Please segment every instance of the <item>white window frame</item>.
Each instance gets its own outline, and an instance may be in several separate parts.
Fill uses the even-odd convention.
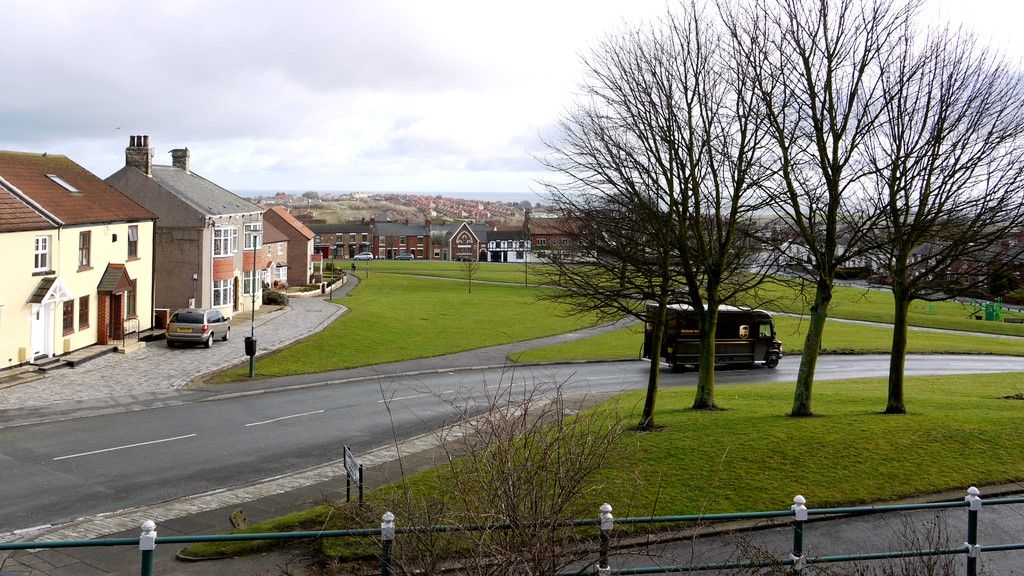
[[[274,278],[275,282],[285,283],[287,277],[287,266],[279,266],[274,268]]]
[[[277,245],[277,253],[279,256],[284,255],[285,251],[284,250],[285,245],[284,242],[279,242]]]
[[[257,297],[262,294],[262,271],[258,270],[253,271],[242,271],[242,294],[248,296],[252,296],[253,294],[250,286],[253,284],[253,279],[255,276],[256,280],[255,288]]]
[[[51,236],[47,235],[35,236],[34,251],[34,265],[33,272],[42,272],[50,270],[50,256]]]
[[[232,279],[226,279],[224,280],[214,280],[212,283],[212,307],[222,307],[234,305]]]
[[[237,250],[237,242],[238,228],[234,226],[218,226],[213,229],[213,238],[212,253],[213,257],[224,257],[234,255]]]
[[[262,248],[262,224],[258,222],[244,223],[244,250],[250,250]]]

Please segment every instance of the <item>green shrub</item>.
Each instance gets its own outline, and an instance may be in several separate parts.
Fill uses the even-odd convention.
[[[263,291],[262,303],[266,305],[279,305],[283,306],[288,304],[289,299],[287,295],[283,293],[271,290]]]

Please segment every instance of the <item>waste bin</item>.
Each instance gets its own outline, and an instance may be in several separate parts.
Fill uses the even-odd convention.
[[[246,336],[244,340],[245,354],[250,357],[255,356],[256,352],[256,348],[257,340],[250,336]]]

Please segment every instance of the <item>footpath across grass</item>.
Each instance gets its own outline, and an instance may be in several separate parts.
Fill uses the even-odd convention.
[[[579,510],[594,512],[602,502],[612,503],[617,517],[773,510],[787,509],[797,493],[806,497],[810,508],[896,501],[908,497],[978,486],[1024,481],[1024,434],[1024,400],[1003,399],[1024,392],[1024,373],[967,376],[911,377],[906,381],[908,415],[883,415],[886,387],[884,378],[821,382],[815,389],[815,418],[789,418],[786,414],[792,400],[793,384],[774,383],[719,386],[716,397],[725,409],[717,412],[692,411],[693,388],[661,389],[655,414],[659,432],[626,431],[605,458],[603,470],[590,479]],[[368,513],[364,527],[353,523],[353,515],[324,506],[251,527],[250,531],[373,527],[380,517]],[[591,422],[606,422],[600,413],[619,413],[626,423],[635,423],[642,409],[643,391],[634,391],[612,399],[579,416]],[[212,556],[263,549],[267,544],[208,544],[193,552]],[[431,486],[436,470],[424,470],[408,478],[407,487]],[[392,485],[368,492],[368,502],[383,503],[398,486]],[[345,553],[354,547],[349,540],[344,544],[321,542],[328,557]]]
[[[337,300],[349,308],[349,312],[318,333],[279,351],[257,358],[257,376],[264,377],[322,372],[417,358],[423,358],[568,332],[594,324],[591,320],[564,315],[563,309],[552,303],[538,300],[540,293],[537,289],[505,284],[473,283],[471,293],[465,282],[436,280],[396,274],[372,273],[348,297]],[[247,366],[239,366],[216,376],[211,382],[237,381],[246,378]]]

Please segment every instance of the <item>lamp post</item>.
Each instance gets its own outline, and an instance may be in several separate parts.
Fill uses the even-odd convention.
[[[257,248],[260,243],[258,241],[261,231],[261,225],[257,222],[252,225],[249,238],[252,249],[252,257],[250,277],[251,309],[250,307],[250,335],[246,340],[246,353],[249,357],[248,368],[248,377],[254,377],[255,373],[255,360],[256,350],[255,327],[255,313],[257,278]]]
[[[196,289],[198,277],[198,273],[192,273],[192,281],[193,295],[191,300],[189,304],[191,308],[196,306]]]

